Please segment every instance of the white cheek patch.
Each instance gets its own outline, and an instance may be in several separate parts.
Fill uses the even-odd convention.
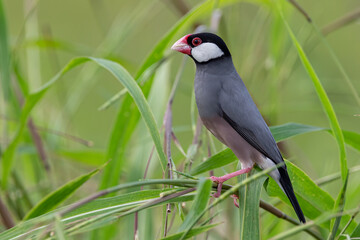
[[[192,48],[191,54],[197,62],[206,62],[212,59],[214,59],[222,56],[225,53],[216,45],[217,44],[205,42],[207,43],[203,43],[196,47]]]

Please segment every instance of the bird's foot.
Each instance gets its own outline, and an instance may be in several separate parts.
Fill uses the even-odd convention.
[[[225,175],[220,177],[211,176],[210,179],[211,180],[216,183],[218,184],[217,191],[216,193],[212,194],[213,197],[218,198],[221,194],[222,186],[224,182],[236,176],[238,176],[242,174],[250,172],[252,169],[252,167],[250,167],[248,168],[242,169]]]

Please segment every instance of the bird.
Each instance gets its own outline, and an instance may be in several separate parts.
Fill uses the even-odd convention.
[[[221,177],[210,177],[214,182],[218,183],[218,189],[214,196],[219,197],[221,193],[221,185],[227,180],[233,177],[241,174],[250,172],[255,164],[262,169],[268,169],[278,164],[283,164],[269,174],[277,183],[289,199],[297,215],[300,222],[305,223],[306,221],[304,215],[296,197],[282,156],[269,128],[258,109],[234,65],[232,59],[229,49],[223,40],[215,34],[207,32],[201,33],[189,34],[184,36],[174,43],[171,49],[190,56],[194,61],[196,66],[196,70],[194,84],[195,98],[200,118],[204,126],[221,142],[230,148],[241,162],[241,170],[227,174]]]

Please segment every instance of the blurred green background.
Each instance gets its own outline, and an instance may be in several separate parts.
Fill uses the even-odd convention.
[[[11,54],[12,66],[16,66],[18,74],[12,73],[12,88],[18,100],[20,89],[15,79],[21,75],[32,92],[48,81],[74,57],[89,56],[110,59],[121,64],[133,77],[152,49],[185,13],[201,1],[160,0],[156,1],[115,0],[61,0],[42,1],[30,0],[3,0]],[[50,169],[44,170],[28,129],[23,135],[15,156],[14,170],[34,205],[47,194],[67,182],[107,162],[106,155],[117,113],[124,96],[103,111],[97,109],[123,88],[113,76],[91,62],[76,68],[64,76],[49,91],[31,114],[34,125],[47,129],[39,131],[43,143]],[[293,122],[328,128],[329,124],[310,79],[299,59],[296,50],[280,17],[274,14],[274,1],[236,2],[223,9],[218,32],[228,45],[236,67],[259,108],[269,125],[278,125]],[[320,31],[331,28],[326,39],[351,80],[352,86],[348,85],[319,36],[301,14],[288,3],[284,2],[285,16],[318,75],[333,105],[342,129],[360,133],[360,104],[352,92],[359,92],[360,86],[360,23],[357,19],[337,29],[330,27],[332,22],[360,8],[359,0],[312,1],[298,0]],[[316,132],[298,136],[284,142],[282,148],[284,156],[300,168],[314,180],[340,171],[339,152],[335,139],[327,132]],[[145,124],[140,120],[128,144],[118,147],[120,152],[119,175],[115,182],[120,183],[135,181],[142,178],[153,144]],[[188,60],[178,86],[173,105],[173,129],[185,152],[190,146],[194,135],[192,118],[197,118],[190,110],[193,106],[193,82],[195,70],[194,64]],[[165,54],[169,57],[156,71],[148,100],[160,129],[171,88],[183,57],[179,54],[171,53],[169,47]],[[106,239],[131,239],[133,235],[133,216],[128,216],[107,227],[81,235],[77,235],[72,239]],[[0,139],[1,149],[5,149],[15,133],[20,113],[12,105],[1,100]],[[237,239],[236,215],[233,211],[232,200],[227,200],[221,206],[222,211],[218,218],[225,222],[210,233],[210,239]],[[140,239],[154,239],[161,236],[162,207],[158,207],[140,215]],[[19,221],[29,209],[12,177],[8,190],[2,192],[3,201],[15,203],[10,209],[15,220]],[[266,239],[288,228],[287,224],[266,213],[261,221],[261,235]],[[350,177],[347,193],[346,209],[352,209],[358,206],[360,201],[360,175],[354,172]],[[102,172],[92,178],[65,202],[66,205],[97,191],[102,180]],[[194,25],[210,25],[210,13],[199,18],[190,26],[182,30],[172,38],[172,42],[184,35],[194,31]],[[163,178],[159,163],[155,156],[151,163],[147,178]],[[341,186],[341,180],[322,186],[335,200]],[[194,166],[207,157],[205,129],[202,130],[203,145],[196,156]],[[349,168],[359,164],[359,151],[347,147]],[[173,160],[180,170],[184,158],[177,148],[173,146]],[[281,207],[288,215],[295,216],[291,208],[282,203]],[[307,234],[301,233],[290,239],[312,239]],[[73,139],[73,135],[86,141],[89,146]],[[217,152],[225,148],[215,140]],[[235,168],[234,164],[225,168],[228,172]],[[222,175],[224,170],[215,170],[215,175]],[[275,201],[266,196],[265,191],[261,196],[270,201]],[[204,233],[199,239],[205,239]]]

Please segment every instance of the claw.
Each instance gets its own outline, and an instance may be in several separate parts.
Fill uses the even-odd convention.
[[[239,208],[239,204],[237,200],[240,198],[236,195],[234,193],[232,196],[231,194],[231,199],[232,197],[234,201],[234,205],[238,208]]]
[[[219,177],[211,176],[209,179],[216,183],[218,183],[217,192],[211,195],[214,197],[217,198],[221,195],[221,193],[223,183],[229,179],[239,175],[242,174],[247,173],[251,171],[252,167],[248,168],[242,169],[232,173],[224,175],[224,176]]]

